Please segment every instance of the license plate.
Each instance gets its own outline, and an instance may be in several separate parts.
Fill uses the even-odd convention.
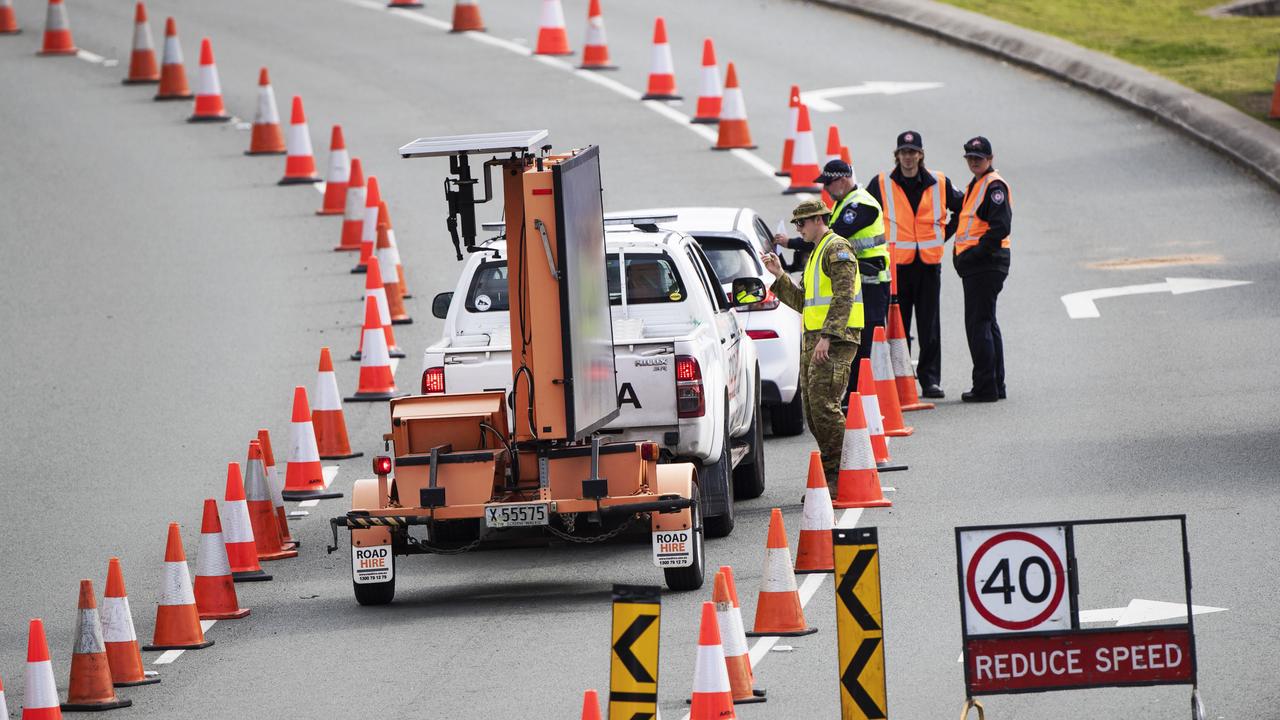
[[[548,524],[548,507],[546,503],[514,503],[512,504],[491,505],[485,507],[485,527],[494,528],[533,526],[543,526]]]

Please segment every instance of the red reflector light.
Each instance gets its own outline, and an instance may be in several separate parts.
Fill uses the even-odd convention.
[[[445,376],[443,367],[438,366],[429,368],[422,374],[421,389],[422,394],[441,394],[445,392]]]
[[[775,339],[779,337],[776,331],[770,330],[748,330],[746,334],[754,340]]]
[[[531,194],[536,196],[551,195],[553,190],[549,188],[539,188],[531,190]]]
[[[375,474],[381,476],[390,474],[392,467],[392,461],[390,457],[384,456],[376,456],[373,460],[373,470]]]
[[[646,442],[641,444],[640,450],[642,459],[646,461],[656,461],[660,458],[658,443]]]

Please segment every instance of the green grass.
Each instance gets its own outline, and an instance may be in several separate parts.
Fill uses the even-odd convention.
[[[947,3],[1068,40],[1088,48],[1105,52],[1164,76],[1204,94],[1223,100],[1255,117],[1266,120],[1280,56],[1280,17],[1260,18],[1235,17],[1213,18],[1199,14],[1203,9],[1219,4],[1219,0],[942,0]],[[1280,121],[1270,121],[1273,126],[1280,127]]]

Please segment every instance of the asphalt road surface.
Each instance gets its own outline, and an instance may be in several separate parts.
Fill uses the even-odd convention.
[[[362,0],[190,3],[160,0],[149,5],[157,41],[167,14],[176,14],[193,83],[200,36],[212,37],[229,111],[252,119],[258,66],[269,66],[284,118],[292,93],[304,97],[321,168],[331,122],[342,122],[350,149],[380,181],[397,229],[416,323],[395,330],[410,356],[396,373],[401,388],[416,388],[419,352],[440,333],[429,300],[457,280],[444,227],[443,161],[401,161],[395,149],[417,136],[548,127],[557,146],[601,145],[607,209],[687,204],[752,206],[776,219],[793,205],[762,166],[779,162],[791,83],[813,90],[878,81],[941,83],[928,90],[831,98],[842,110],[813,115],[821,146],[827,124],[838,123],[862,179],[887,168],[895,134],[909,127],[924,134],[929,165],[967,181],[959,145],[974,133],[988,135],[1015,197],[1014,263],[1001,305],[1010,399],[996,405],[961,405],[969,370],[957,277],[945,269],[943,383],[949,397],[934,411],[909,415],[917,433],[892,445],[911,471],[884,476],[895,506],[846,518],[880,529],[891,715],[905,718],[954,717],[964,697],[953,532],[956,525],[1186,512],[1197,603],[1228,610],[1196,617],[1201,690],[1211,718],[1280,718],[1276,517],[1280,455],[1277,352],[1280,202],[1255,177],[1159,124],[1064,85],[939,42],[806,3],[720,0],[605,4],[615,71],[602,84],[514,52],[536,36],[537,2],[484,0],[485,39],[442,32],[452,3],[435,0],[422,12],[392,12]],[[152,87],[121,87],[133,24],[128,3],[75,0],[69,6],[77,45],[122,66],[35,56],[44,5],[20,0],[16,11],[26,34],[0,38],[0,253],[1,359],[0,668],[14,718],[20,705],[27,618],[45,618],[60,687],[66,687],[78,578],[104,582],[107,556],[122,557],[140,637],[150,638],[167,521],[180,521],[193,560],[203,497],[221,497],[226,461],[241,460],[254,430],[269,426],[283,455],[293,386],[312,387],[321,344],[344,356],[358,340],[360,281],[348,273],[352,257],[331,252],[341,222],[312,215],[321,198],[309,187],[276,188],[283,159],[243,157],[249,134],[230,126],[186,125],[189,105],[152,103]],[[291,525],[304,542],[302,558],[270,564],[276,580],[237,588],[253,616],[209,629],[217,644],[161,667],[163,684],[122,691],[136,703],[118,716],[216,718],[239,716],[576,717],[583,688],[607,689],[610,585],[658,581],[645,543],[503,551],[402,561],[394,606],[360,609],[351,597],[346,550],[326,557],[327,517],[346,510],[346,500],[328,500]],[[627,96],[643,90],[654,15],[667,17],[686,115],[697,93],[701,37],[714,36],[721,62],[735,61],[743,82],[758,159],[708,151],[706,138]],[[742,717],[830,717],[838,715],[833,594],[826,579],[805,609],[819,634],[782,642],[756,664],[770,702],[739,709]],[[1089,536],[1081,608],[1122,608],[1132,599],[1180,601],[1168,539],[1102,531]],[[810,436],[767,441],[768,492],[740,505],[737,531],[708,545],[709,565],[733,564],[750,617],[770,507],[783,506],[794,540]],[[991,717],[1186,717],[1185,686],[989,697]],[[709,591],[663,596],[661,689],[663,716],[680,718],[691,682],[697,613]],[[1059,296],[1080,290],[1157,282],[1166,277],[1223,277],[1253,284],[1189,295],[1149,294],[1099,301],[1100,319],[1069,320]],[[383,404],[345,407],[353,444],[367,456],[338,463],[337,489],[365,475],[387,421]],[[1097,265],[1114,259],[1204,255],[1195,264],[1117,269]],[[570,43],[581,48],[586,1],[566,1]],[[343,391],[355,386],[356,364],[339,364]]]

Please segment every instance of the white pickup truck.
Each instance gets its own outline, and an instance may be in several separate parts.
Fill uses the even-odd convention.
[[[620,416],[601,432],[619,441],[655,441],[667,460],[692,462],[700,467],[699,482],[706,532],[713,537],[727,536],[734,527],[734,497],[755,498],[764,492],[764,455],[759,362],[755,348],[702,249],[691,236],[645,224],[607,227],[606,243]],[[509,398],[512,386],[505,242],[494,238],[467,259],[454,292],[436,295],[432,313],[445,320],[442,339],[425,350],[421,389],[424,394],[506,390]]]

